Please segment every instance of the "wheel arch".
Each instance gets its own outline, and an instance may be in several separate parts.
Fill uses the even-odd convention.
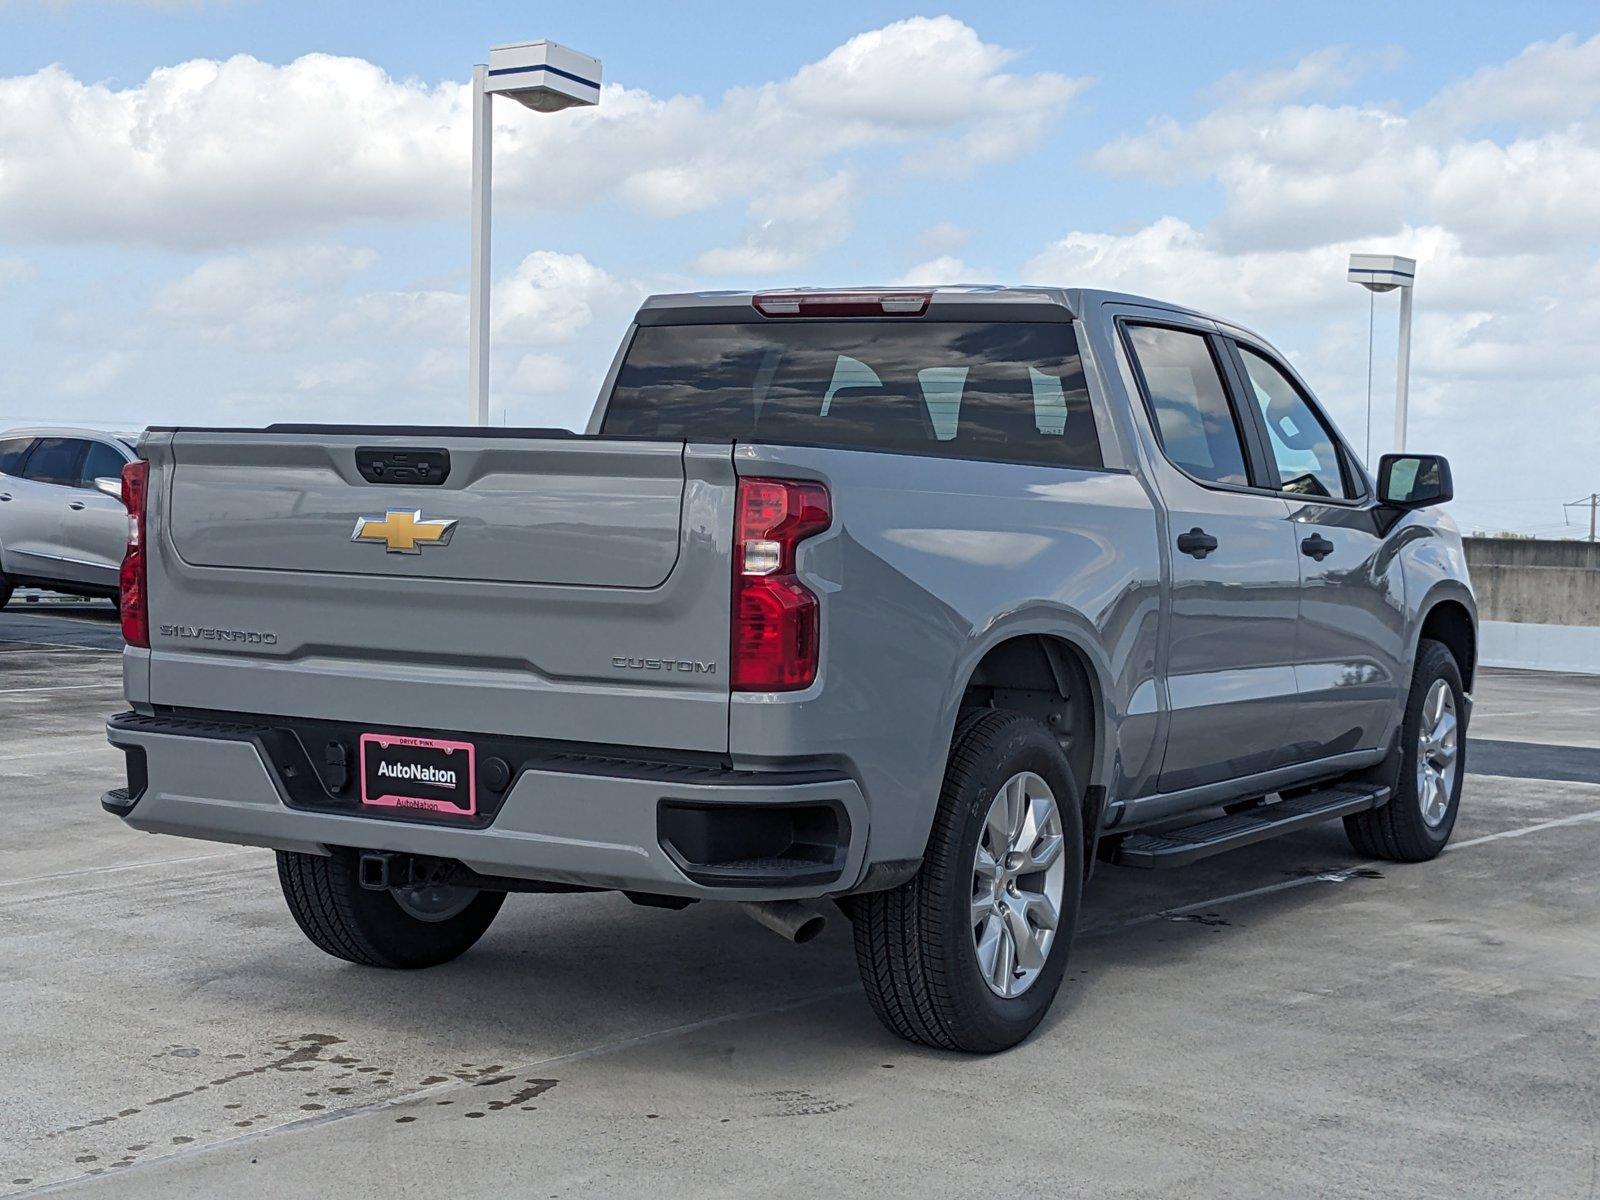
[[[1080,792],[1086,872],[1093,862],[1095,840],[1103,819],[1106,791],[1102,783],[1112,727],[1103,664],[1091,640],[1059,622],[1029,622],[998,630],[974,648],[960,671],[947,721],[951,737],[962,710],[987,707],[1022,712],[1047,724],[1060,740]]]
[[[1449,649],[1461,672],[1464,687],[1469,694],[1472,690],[1478,652],[1478,635],[1476,609],[1471,596],[1462,589],[1460,593],[1448,585],[1441,585],[1431,591],[1421,609],[1412,651],[1412,662],[1415,662],[1421,640],[1428,639],[1441,642]]]

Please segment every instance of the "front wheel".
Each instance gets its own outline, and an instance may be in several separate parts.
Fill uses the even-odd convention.
[[[1079,792],[1057,739],[1044,724],[1015,712],[985,710],[964,717],[957,729],[925,858],[917,875],[901,887],[854,898],[852,916],[857,959],[867,996],[878,1018],[898,1036],[927,1046],[975,1052],[995,1052],[1017,1044],[1034,1030],[1050,1006],[1063,978],[1078,913],[1083,874],[1083,835]]]
[[[329,955],[362,965],[401,969],[427,968],[455,959],[476,943],[492,922],[503,902],[506,893],[455,887],[423,887],[374,891],[362,887],[358,879],[359,855],[352,850],[336,850],[328,856],[278,851],[277,860],[280,883],[291,914],[308,939]]]
[[[1400,862],[1422,862],[1438,856],[1450,838],[1458,814],[1465,760],[1463,721],[1467,709],[1460,670],[1453,654],[1441,643],[1426,639],[1420,643],[1401,731],[1402,764],[1396,792],[1384,807],[1344,818],[1348,838],[1358,854]]]

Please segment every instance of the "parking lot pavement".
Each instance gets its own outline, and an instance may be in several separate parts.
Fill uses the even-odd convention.
[[[868,1191],[963,1196],[995,1185],[1020,1196],[1586,1196],[1600,1179],[1600,1054],[1600,784],[1543,778],[1537,750],[1492,760],[1533,777],[1470,775],[1453,848],[1435,864],[1363,864],[1332,825],[1166,874],[1102,868],[1090,885],[1070,978],[1050,1018],[1029,1043],[989,1060],[911,1049],[877,1027],[859,990],[844,921],[806,947],[790,947],[724,905],[663,913],[611,896],[514,896],[481,946],[450,967],[408,975],[372,972],[327,959],[304,941],[282,906],[269,853],[134,833],[100,812],[96,798],[121,775],[99,725],[120,699],[107,628],[0,614],[0,1054],[10,1070],[0,1110],[0,1191],[145,1198],[445,1194],[461,1198],[515,1195],[793,1196]],[[1600,680],[1491,672],[1481,678],[1474,734],[1498,745],[1536,742],[1539,706],[1600,708]],[[1596,745],[1591,726],[1572,729],[1572,746]]]

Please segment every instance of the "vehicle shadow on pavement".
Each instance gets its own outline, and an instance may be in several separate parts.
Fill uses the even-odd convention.
[[[297,995],[314,995],[317,1017],[334,1030],[344,1023],[413,1026],[412,1035],[425,1039],[436,1012],[449,1011],[455,1034],[526,1046],[530,1055],[558,1054],[608,1039],[627,1039],[721,1018],[732,1021],[782,1012],[779,1023],[803,1023],[806,1004],[834,1000],[853,1012],[851,1045],[902,1046],[877,1025],[859,988],[848,922],[829,904],[829,928],[818,940],[792,947],[725,905],[698,905],[677,913],[637,907],[616,896],[511,896],[498,922],[479,945],[451,965],[428,971],[400,974],[347,966],[295,945],[300,961],[235,965],[248,972],[290,970],[297,978]],[[1312,831],[1183,872],[1143,872],[1101,865],[1088,886],[1068,978],[1043,1028],[1069,1020],[1108,969],[1169,975],[1243,931],[1258,932],[1286,916],[1329,902],[1331,883],[1293,888],[1255,899],[1245,916],[1237,907],[1219,913],[1185,908],[1215,897],[1348,870],[1359,863],[1336,831]]]

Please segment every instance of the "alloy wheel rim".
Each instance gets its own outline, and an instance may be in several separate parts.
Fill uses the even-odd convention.
[[[455,886],[439,885],[389,889],[390,893],[402,910],[415,919],[430,923],[447,921],[463,912],[478,894],[478,889]]]
[[[1453,691],[1445,680],[1437,679],[1432,683],[1422,706],[1416,758],[1416,791],[1423,821],[1432,829],[1442,824],[1450,807],[1459,758],[1457,713]]]
[[[1059,806],[1048,784],[1037,774],[1021,771],[998,789],[990,806],[974,853],[970,927],[978,968],[990,990],[1006,1000],[1020,996],[1033,986],[1046,964],[1059,925],[1065,877],[1064,841]]]

